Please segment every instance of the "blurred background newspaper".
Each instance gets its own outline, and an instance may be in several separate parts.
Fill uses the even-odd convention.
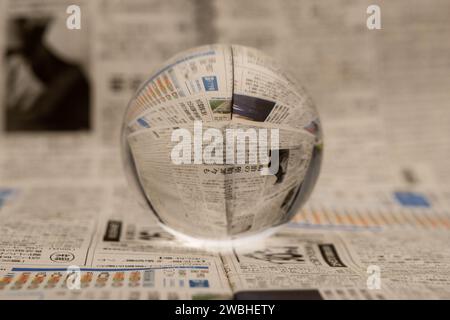
[[[450,298],[450,168],[448,160],[450,156],[450,2],[446,0],[349,1],[285,0],[281,1],[133,0],[58,1],[54,0],[0,0],[0,124],[0,299],[46,298],[129,299],[277,298],[327,299]],[[120,128],[127,103],[137,88],[163,61],[182,50],[209,43],[231,43],[254,47],[274,57],[308,89],[320,112],[324,133],[324,160],[319,181],[309,201],[289,225],[250,252],[237,247],[232,252],[219,254],[185,247],[156,226],[150,215],[136,203],[125,181],[120,156]],[[66,29],[66,8],[73,3],[81,7],[81,30]],[[372,4],[380,5],[382,30],[370,30],[366,27],[367,7]]]

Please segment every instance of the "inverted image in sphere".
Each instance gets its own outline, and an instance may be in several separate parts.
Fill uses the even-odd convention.
[[[289,221],[307,199],[318,177],[322,154],[322,136],[319,116],[309,96],[274,60],[256,49],[235,45],[209,45],[188,50],[177,55],[164,63],[140,88],[132,98],[125,113],[122,134],[122,145],[127,175],[135,193],[139,195],[141,201],[166,229],[195,238],[218,240],[228,240],[257,234],[274,228]]]

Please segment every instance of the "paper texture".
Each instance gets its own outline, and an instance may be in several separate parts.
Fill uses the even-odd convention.
[[[76,1],[82,10],[82,30],[65,30],[67,1],[4,1],[0,1],[0,100],[2,104],[0,146],[0,299],[192,299],[272,296],[333,299],[427,299],[450,298],[450,241],[449,145],[450,109],[449,41],[449,2],[433,0],[433,6],[420,1],[400,1],[382,4],[383,31],[367,31],[364,18],[369,2],[283,1]],[[311,104],[289,91],[295,80],[282,74],[281,85],[268,86],[256,64],[264,62],[238,44],[254,47],[270,55],[307,87],[319,111],[323,127],[324,159],[318,184],[309,200],[289,224],[249,253],[241,248],[222,254],[185,247],[157,226],[157,221],[136,202],[124,176],[120,156],[120,130],[124,116],[130,128],[130,143],[142,148],[138,161],[146,162],[146,150],[159,150],[164,162],[164,140],[148,142],[153,131],[164,139],[168,126],[189,126],[193,119],[203,120],[205,126],[229,121],[231,86],[236,85],[235,94],[263,99],[276,94],[280,102],[266,116],[264,126],[276,126],[296,133],[315,119],[308,112],[297,118],[291,109]],[[210,178],[217,167],[206,165],[194,181],[185,179],[185,172],[155,163],[162,170],[167,170],[159,184],[157,173],[148,167],[156,179],[146,182],[150,196],[158,187],[158,194],[173,195],[175,190],[189,188],[189,193],[178,194],[161,212],[173,210],[181,202],[186,215],[212,234],[222,234],[273,223],[272,208],[251,197],[253,188],[265,188],[252,182],[252,172],[234,176],[247,190],[225,216],[216,214],[226,206],[222,193],[226,178]],[[163,61],[181,51],[208,43],[232,43],[242,59],[235,61],[238,74],[231,83],[230,50],[220,46],[205,47],[204,55],[193,58],[197,72],[187,73],[175,55],[171,65],[154,79],[166,92],[149,84],[145,101],[133,101],[136,112],[124,114],[130,98]],[[52,74],[32,71],[37,56],[23,54],[31,45],[55,53],[46,56],[52,64]],[[235,126],[262,126],[261,122],[248,120],[253,115],[242,113]],[[207,77],[202,87],[196,85],[205,69],[224,77],[221,82]],[[168,114],[166,106],[172,103],[184,103],[188,112]],[[288,190],[267,189],[266,197],[283,199]],[[35,33],[36,43],[24,40],[24,31]],[[289,187],[305,173],[299,168]],[[186,83],[172,81],[186,75]],[[196,214],[201,209],[208,213],[200,218]],[[182,218],[172,222],[184,226]],[[145,109],[158,101],[158,107]],[[82,110],[77,105],[90,106]]]

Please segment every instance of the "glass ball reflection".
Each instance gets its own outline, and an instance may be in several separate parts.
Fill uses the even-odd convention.
[[[195,239],[232,240],[265,233],[289,221],[309,197],[319,174],[322,155],[322,136],[319,116],[308,94],[271,58],[255,49],[236,45],[208,45],[185,51],[166,61],[138,90],[129,102],[123,121],[122,148],[126,174],[134,193],[138,195],[141,204],[147,208],[167,231]]]

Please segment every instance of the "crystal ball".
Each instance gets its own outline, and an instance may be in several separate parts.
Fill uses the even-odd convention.
[[[175,235],[192,239],[219,241],[242,239],[269,233],[290,220],[309,197],[319,174],[322,155],[322,134],[319,116],[310,97],[303,88],[270,57],[255,49],[239,45],[216,44],[194,48],[180,53],[163,63],[140,87],[130,100],[123,119],[122,138],[122,152],[127,178],[140,203],[154,216],[162,227]]]

